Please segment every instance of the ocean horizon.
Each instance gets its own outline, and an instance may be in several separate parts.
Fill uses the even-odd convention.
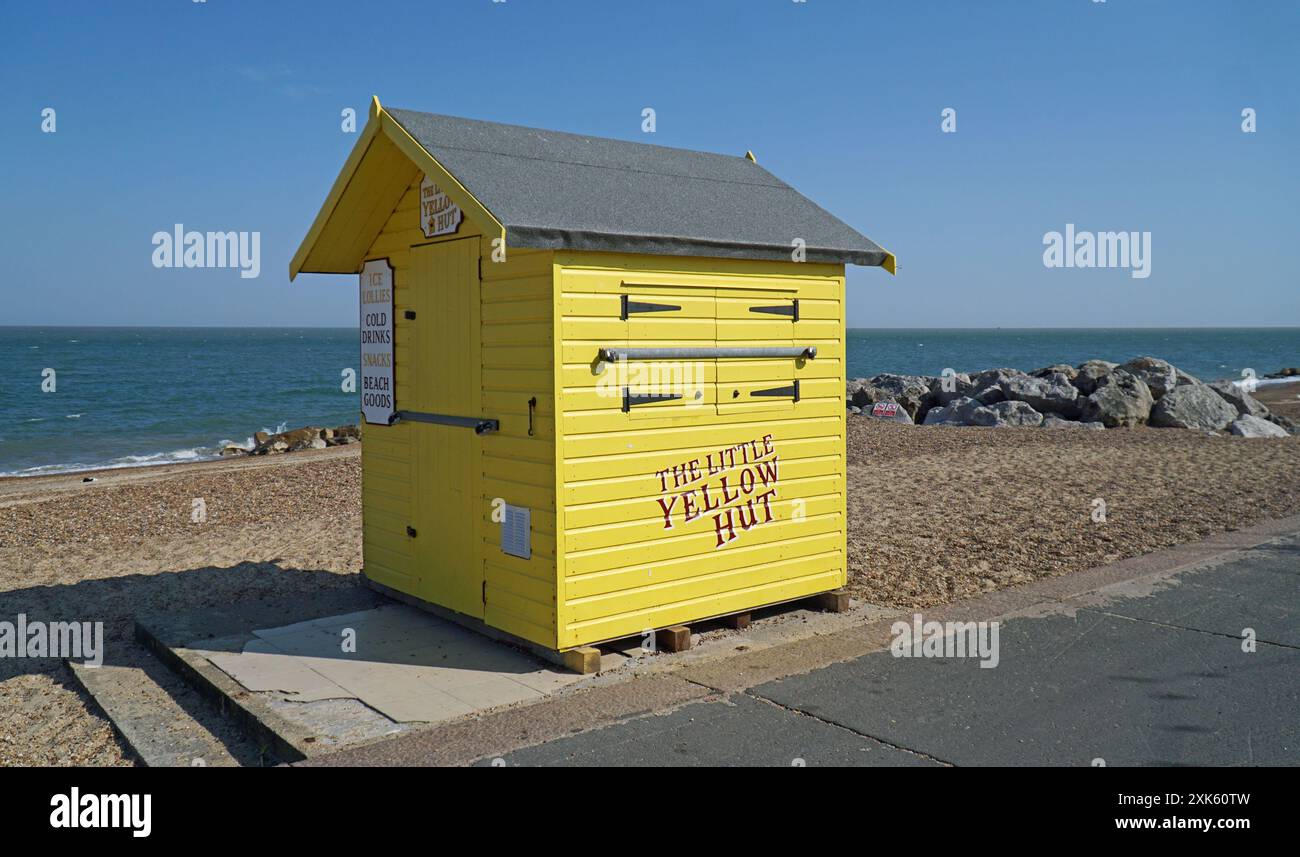
[[[357,330],[352,327],[0,327],[0,395],[6,406],[0,429],[0,476],[34,475],[213,459],[226,444],[248,444],[254,431],[281,431],[305,425],[340,425],[359,421],[358,395],[342,391],[343,371],[357,367]],[[1095,358],[1119,362],[1150,353],[1203,380],[1238,379],[1250,371],[1260,377],[1300,363],[1300,327],[1194,328],[849,328],[846,353],[848,378],[867,377],[883,372],[937,376],[949,367],[959,373],[1003,366],[1025,370]],[[45,392],[53,368],[53,392]]]

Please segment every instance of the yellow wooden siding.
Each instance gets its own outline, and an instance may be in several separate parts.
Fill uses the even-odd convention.
[[[478,292],[481,368],[479,414],[500,420],[501,431],[480,437],[473,472],[479,480],[473,562],[482,566],[486,600],[481,614],[488,624],[546,646],[557,647],[556,596],[557,587],[552,263],[550,251],[511,250],[504,261],[493,261],[493,244],[467,216],[455,234],[427,240],[417,221],[420,175],[416,173],[366,255],[367,259],[386,257],[394,269],[394,343],[397,407],[435,412],[432,367],[422,367],[416,326],[429,316],[406,319],[403,313],[418,306],[412,290],[411,247],[479,235],[482,280]],[[421,425],[403,421],[394,426],[363,425],[364,569],[375,581],[418,596],[420,569],[407,526],[413,525],[417,514],[413,468],[420,466],[411,433]],[[532,509],[532,559],[507,556],[500,550],[500,523],[491,519],[496,499]],[[531,437],[528,430],[528,398],[537,397]]]
[[[361,421],[362,446],[363,558],[365,574],[379,583],[410,594],[417,594],[419,580],[414,543],[406,531],[416,520],[414,474],[416,451],[409,422],[386,427]],[[399,168],[407,172],[407,188],[366,253],[365,259],[387,258],[394,271],[394,337],[395,393],[398,407],[413,407],[418,388],[412,384],[410,368],[414,362],[411,322],[403,318],[404,311],[415,308],[411,288],[410,245],[423,237],[418,227],[417,210],[419,175],[408,161]]]
[[[493,261],[491,243],[484,241],[482,252],[481,309],[482,331],[482,415],[500,420],[500,431],[483,437],[481,547],[486,563],[486,591],[485,620],[494,627],[551,648],[558,648],[556,598],[557,584],[554,376],[553,365],[553,279],[551,251],[508,249],[505,261]],[[505,554],[500,548],[500,524],[491,520],[495,501],[531,508],[532,556],[527,560]],[[536,398],[529,434],[529,399]]]
[[[566,648],[800,597],[841,586],[846,582],[843,266],[705,259],[683,259],[560,251],[556,252],[556,376],[559,424],[560,648]],[[770,434],[775,462],[776,494],[754,510],[755,525],[746,532],[732,519],[737,539],[716,544],[731,533],[706,514],[679,515],[680,492],[707,484],[717,487],[725,472],[678,487],[657,472],[744,443]],[[815,346],[816,360],[722,359],[682,372],[706,387],[702,408],[691,407],[692,397],[622,409],[621,383],[634,366],[601,365],[594,359],[600,347]],[[800,381],[800,402],[755,400],[749,391],[783,386]],[[682,309],[619,317],[621,295]],[[800,320],[750,311],[750,307],[788,304],[798,297]],[[687,382],[672,389],[691,390]]]

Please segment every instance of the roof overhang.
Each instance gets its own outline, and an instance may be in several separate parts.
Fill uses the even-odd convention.
[[[423,172],[488,236],[505,238],[505,227],[468,190],[383,109],[377,97],[373,98],[366,125],[290,264],[290,281],[300,273],[356,273],[362,266],[366,254],[411,183]]]

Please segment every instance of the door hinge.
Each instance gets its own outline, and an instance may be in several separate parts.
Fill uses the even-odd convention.
[[[623,387],[623,398],[622,411],[626,413],[634,406],[656,402],[683,399],[682,394],[653,393],[641,393],[635,394],[631,393],[629,388]]]
[[[800,401],[800,384],[799,380],[795,380],[792,385],[783,387],[770,388],[761,390],[754,390],[750,391],[750,397],[792,397],[794,402]]]
[[[799,299],[795,298],[790,304],[785,304],[765,306],[754,306],[749,308],[750,313],[751,312],[791,316],[793,321],[797,322],[800,320],[799,309]]]
[[[682,306],[634,301],[629,301],[628,295],[620,295],[620,320],[627,320],[630,313],[666,312],[680,310]]]

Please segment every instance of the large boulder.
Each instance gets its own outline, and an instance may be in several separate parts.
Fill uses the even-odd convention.
[[[1070,378],[1063,373],[1053,373],[1044,377],[1036,377],[1027,375],[1013,376],[1004,379],[1000,385],[1005,400],[1025,402],[1039,413],[1056,413],[1066,417],[1077,417],[1080,413],[1080,407],[1078,403],[1079,390],[1070,383]]]
[[[1159,401],[1167,392],[1178,386],[1178,370],[1171,364],[1161,359],[1149,356],[1141,356],[1117,367],[1134,375],[1142,380],[1147,386],[1154,400]]]
[[[972,425],[991,427],[1041,426],[1044,418],[1028,404],[1020,401],[1002,401],[991,405],[978,407],[971,411],[969,419]]]
[[[1278,414],[1270,413],[1266,420],[1284,429],[1290,434],[1300,434],[1300,425],[1293,420]]]
[[[951,401],[945,405],[935,407],[928,411],[924,419],[924,425],[942,425],[957,426],[968,425],[970,416],[973,411],[981,406],[977,400],[969,397],[961,397]]]
[[[1097,380],[1096,390],[1081,403],[1081,420],[1089,422],[1101,422],[1108,428],[1143,425],[1149,419],[1154,401],[1150,390],[1140,378],[1126,371],[1117,368]]]
[[[1007,368],[997,368],[987,370],[971,375],[971,397],[983,404],[988,405],[1004,400],[1002,385],[1006,381],[1019,377],[1027,377],[1024,373],[1018,370]]]
[[[850,379],[846,385],[846,395],[847,403],[860,408],[869,407],[878,401],[882,401],[887,397],[887,393],[874,386],[865,378]]]
[[[322,429],[318,427],[304,427],[272,435],[260,443],[254,448],[253,453],[260,454],[324,448],[328,445],[322,435]]]
[[[931,388],[932,407],[946,405],[957,399],[970,396],[975,390],[971,375],[964,373],[954,373],[948,376],[940,375],[932,379]]]
[[[931,392],[931,379],[923,376],[901,375],[886,373],[874,376],[868,383],[888,394],[888,400],[896,402],[902,406],[914,422],[920,422],[934,401]]]
[[[1223,380],[1213,382],[1206,385],[1235,408],[1239,415],[1248,415],[1264,419],[1268,419],[1270,415],[1269,409],[1261,403],[1242,387],[1230,381]]]
[[[1085,396],[1090,395],[1095,391],[1099,381],[1110,374],[1119,365],[1108,361],[1093,359],[1078,365],[1076,373],[1071,380],[1072,384]]]
[[[1242,437],[1251,438],[1289,437],[1287,430],[1264,419],[1249,415],[1242,415],[1230,424],[1229,429],[1231,434]]]
[[[1150,415],[1150,424],[1154,426],[1184,428],[1219,432],[1239,417],[1236,408],[1223,399],[1218,393],[1206,385],[1187,385],[1169,390],[1154,406]]]
[[[1067,364],[1054,364],[1054,365],[1035,370],[1029,373],[1031,376],[1038,378],[1047,378],[1055,374],[1064,374],[1069,380],[1073,380],[1078,374],[1078,370],[1074,367]]]

